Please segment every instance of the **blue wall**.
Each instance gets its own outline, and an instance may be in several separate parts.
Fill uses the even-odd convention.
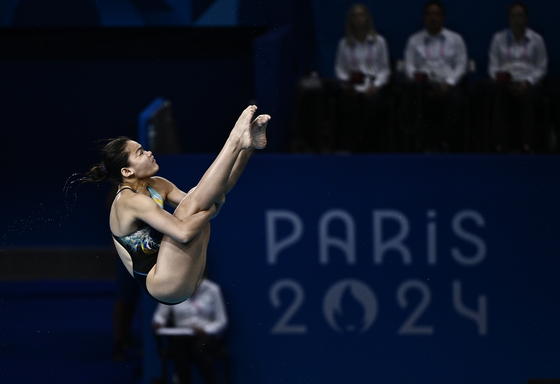
[[[305,383],[394,383],[459,384],[502,382],[524,384],[529,377],[560,377],[557,346],[560,335],[559,281],[560,265],[560,203],[556,195],[560,187],[559,160],[553,157],[485,156],[277,156],[256,154],[213,225],[209,254],[210,277],[222,285],[231,321],[228,343],[232,354],[232,382],[251,384],[264,382]],[[181,188],[188,189],[211,161],[211,157],[176,157],[160,157],[161,174],[175,181]],[[144,382],[160,373],[149,321],[156,303],[144,297]]]
[[[231,352],[232,382],[254,383],[269,382],[357,382],[458,384],[506,382],[524,384],[529,377],[560,377],[557,346],[560,335],[559,259],[560,203],[556,195],[560,187],[560,159],[550,156],[442,156],[438,155],[302,156],[258,154],[254,156],[220,214],[214,221],[209,251],[210,277],[222,285],[231,322],[227,341]],[[105,191],[87,185],[78,191],[78,201],[62,226],[48,219],[57,214],[50,193],[29,192],[29,198],[21,199],[18,190],[3,188],[3,201],[13,201],[21,208],[8,240],[26,245],[73,244],[108,246],[110,238],[104,206]],[[162,175],[186,190],[196,183],[215,156],[157,156]],[[159,374],[159,364],[149,322],[156,303],[144,297],[144,382]]]

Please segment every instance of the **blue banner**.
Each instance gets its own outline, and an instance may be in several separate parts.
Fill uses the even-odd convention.
[[[256,154],[218,216],[214,219],[208,257],[210,278],[222,286],[231,322],[227,341],[231,352],[232,382],[239,383],[456,383],[525,383],[529,377],[560,377],[559,343],[560,299],[560,250],[559,159],[555,157],[402,155],[326,156],[271,156]],[[209,157],[159,156],[160,173],[186,191],[195,184],[213,159]],[[149,323],[156,303],[144,299],[145,338],[144,342],[145,384],[161,371]]]

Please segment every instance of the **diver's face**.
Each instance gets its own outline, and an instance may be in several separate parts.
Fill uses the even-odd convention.
[[[126,149],[129,155],[129,167],[126,168],[131,169],[136,177],[139,178],[151,177],[159,170],[159,166],[156,162],[153,156],[151,151],[144,150],[142,146],[138,143],[131,140],[127,142]]]

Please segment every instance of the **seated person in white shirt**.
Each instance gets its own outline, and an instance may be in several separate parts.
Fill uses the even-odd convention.
[[[341,81],[343,91],[340,96],[340,109],[341,115],[339,121],[344,122],[344,126],[338,127],[336,142],[340,144],[339,150],[366,152],[386,149],[388,125],[388,116],[381,116],[383,112],[387,112],[387,97],[386,90],[391,74],[387,44],[383,36],[377,33],[374,27],[372,18],[366,4],[354,4],[349,9],[346,20],[346,36],[339,41],[335,61],[335,71],[337,79]]]
[[[169,346],[172,356],[176,373],[180,384],[186,384],[191,383],[190,362],[196,366],[207,384],[215,384],[219,383],[215,370],[212,352],[220,345],[222,335],[228,324],[225,306],[220,287],[215,283],[204,277],[199,287],[189,299],[176,305],[158,304],[152,322],[154,330],[158,333],[169,335]],[[171,319],[173,328],[166,328]]]
[[[539,139],[536,128],[535,109],[536,102],[541,96],[541,82],[546,73],[547,67],[547,54],[543,38],[536,32],[527,27],[528,17],[527,7],[524,3],[516,1],[509,6],[509,28],[496,33],[492,40],[489,53],[489,74],[494,84],[493,97],[492,135],[496,151],[500,152],[509,149],[520,149],[525,152],[531,152],[539,148]]]
[[[417,150],[458,150],[462,143],[461,117],[463,97],[463,90],[460,83],[466,73],[467,65],[467,48],[461,36],[457,33],[444,28],[445,14],[445,9],[441,1],[429,1],[424,4],[423,11],[423,21],[426,28],[410,36],[407,42],[404,54],[406,75],[409,82],[404,99],[406,130],[412,130],[414,143]]]

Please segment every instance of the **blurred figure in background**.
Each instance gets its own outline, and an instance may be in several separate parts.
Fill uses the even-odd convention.
[[[464,92],[461,82],[466,74],[468,57],[465,43],[462,37],[457,33],[444,28],[445,14],[445,9],[441,1],[429,1],[424,4],[423,11],[423,20],[425,29],[410,36],[407,42],[404,54],[404,64],[408,85],[405,90],[403,105],[404,113],[404,129],[411,133],[412,144],[415,150],[440,151],[453,151],[460,150],[462,145],[462,112]]]
[[[372,17],[367,6],[363,4],[355,4],[350,7],[346,19],[346,35],[339,42],[336,55],[335,66],[336,78],[342,82],[342,91],[340,95],[340,117],[337,126],[337,142],[340,143],[339,150],[355,152],[366,152],[392,149],[387,147],[389,126],[387,85],[390,79],[391,73],[387,44],[385,38],[375,31]]]
[[[492,135],[495,152],[501,152],[510,149],[519,149],[527,153],[534,151],[541,143],[536,124],[536,103],[542,96],[542,80],[546,73],[548,60],[544,40],[539,34],[527,27],[528,21],[528,8],[523,2],[515,1],[508,7],[509,28],[496,33],[493,37],[490,48],[488,73],[493,81],[492,94],[493,105],[492,124]]]
[[[169,347],[179,384],[191,384],[191,372],[190,368],[191,362],[195,365],[207,384],[215,384],[219,383],[214,364],[214,353],[217,348],[221,347],[223,334],[228,325],[228,320],[225,305],[220,287],[215,283],[207,279],[205,275],[200,285],[193,295],[187,300],[175,305],[158,304],[152,322],[156,334],[169,334]],[[172,332],[164,332],[168,328],[172,328]]]
[[[116,280],[117,286],[117,293],[115,303],[113,309],[113,320],[114,344],[112,357],[114,361],[121,361],[127,358],[127,352],[136,347],[132,331],[133,327],[133,323],[140,296],[140,290],[139,286],[126,269],[115,251],[117,266],[117,276]]]
[[[119,257],[117,251],[113,248],[116,265],[116,296],[112,315],[114,344],[111,358],[115,361],[122,361],[129,357],[129,352],[138,347],[135,342],[133,335],[133,325],[134,319],[140,298],[140,288],[138,284],[127,271]],[[109,213],[112,202],[118,189],[116,185],[111,187],[106,199],[105,206]]]

